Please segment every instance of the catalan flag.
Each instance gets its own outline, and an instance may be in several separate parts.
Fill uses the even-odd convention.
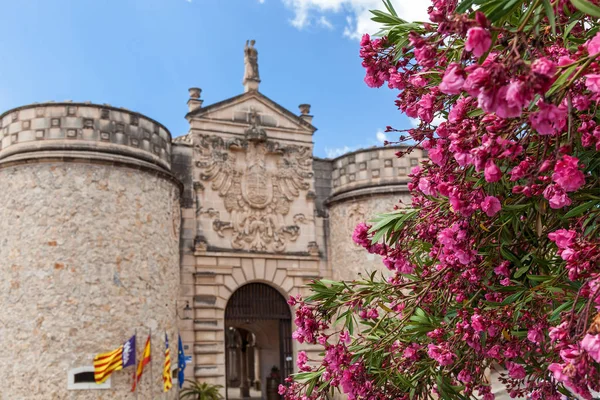
[[[165,346],[166,344],[165,353],[165,359],[163,371],[163,384],[164,392],[168,392],[172,386],[171,364],[170,355],[170,351],[168,341],[168,337],[165,332]]]
[[[149,335],[143,352],[142,357],[138,363],[135,377],[133,383],[131,392],[135,392],[137,385],[142,377],[144,366],[151,362],[151,336]]]
[[[94,372],[95,382],[98,384],[104,383],[113,372],[135,364],[135,356],[136,352],[135,347],[135,335],[118,348],[110,352],[96,355],[94,359]]]

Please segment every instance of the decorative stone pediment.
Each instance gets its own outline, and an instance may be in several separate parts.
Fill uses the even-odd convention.
[[[257,91],[252,91],[215,104],[192,111],[187,116],[193,129],[210,129],[219,125],[222,130],[226,125],[229,132],[242,134],[250,123],[253,115],[257,117],[260,125],[283,139],[291,139],[299,134],[303,136],[305,141],[312,141],[311,135],[317,130],[314,126]]]

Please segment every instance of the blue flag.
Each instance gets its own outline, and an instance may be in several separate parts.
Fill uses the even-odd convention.
[[[134,335],[123,345],[122,358],[122,367],[125,368],[129,366],[135,366],[136,362],[136,336]]]
[[[184,372],[186,365],[185,357],[183,349],[183,345],[182,343],[181,336],[179,336],[178,343],[178,382],[179,388],[182,388],[184,381]]]

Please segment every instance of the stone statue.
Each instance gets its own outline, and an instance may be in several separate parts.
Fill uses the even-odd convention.
[[[254,45],[256,40],[249,40],[251,41],[246,41],[246,43],[244,51],[245,55],[244,60],[245,65],[244,82],[248,81],[248,80],[260,82],[258,67],[258,53]]]

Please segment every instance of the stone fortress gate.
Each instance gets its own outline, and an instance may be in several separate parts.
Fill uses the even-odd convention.
[[[419,150],[397,159],[398,147],[374,148],[356,151],[331,160],[313,157],[313,118],[308,104],[300,104],[300,114],[292,113],[260,92],[257,53],[252,40],[245,47],[244,93],[204,107],[200,88],[191,88],[188,104],[189,133],[172,140],[167,128],[146,116],[120,108],[84,103],[54,103],[34,104],[5,112],[0,117],[0,260],[1,287],[0,338],[6,350],[0,356],[0,399],[130,399],[131,370],[119,371],[103,386],[88,382],[94,354],[112,350],[138,331],[138,358],[150,329],[153,342],[153,385],[146,371],[140,398],[158,396],[161,380],[165,331],[169,334],[172,358],[176,360],[177,333],[181,334],[187,359],[186,378],[225,386],[228,399],[266,399],[268,384],[277,384],[295,370],[295,354],[302,349],[316,359],[317,350],[291,341],[293,311],[285,302],[290,295],[307,294],[305,285],[315,278],[354,279],[360,271],[380,267],[380,260],[356,247],[350,238],[355,225],[400,203],[411,204],[407,188],[408,174],[424,155]],[[174,388],[168,396],[154,398],[176,398]]]

